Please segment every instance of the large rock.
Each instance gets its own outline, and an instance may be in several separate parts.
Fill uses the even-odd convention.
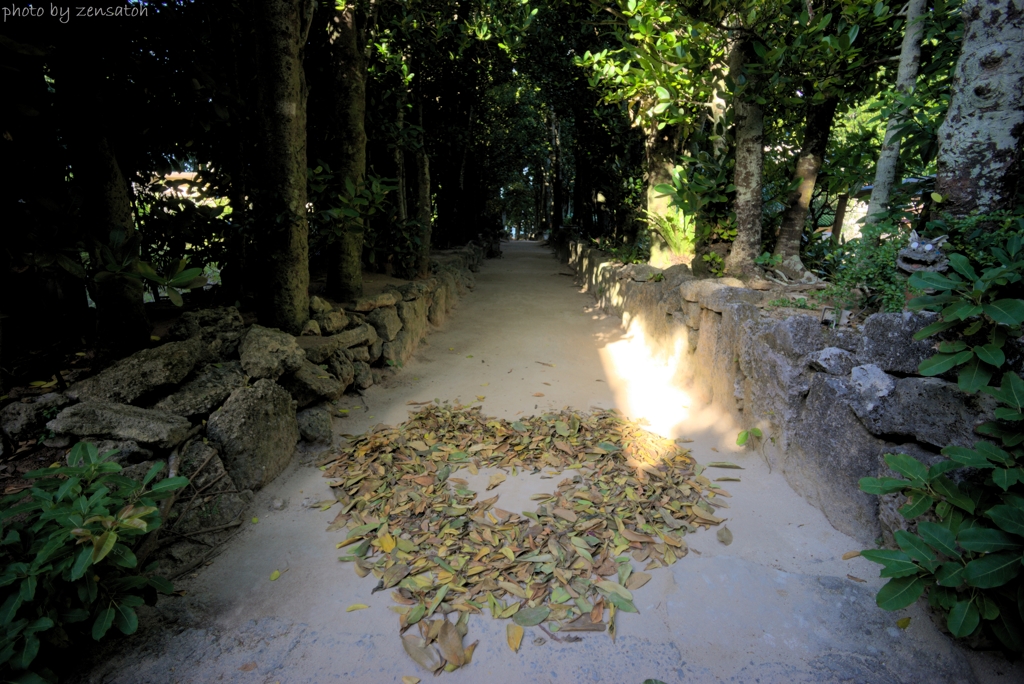
[[[299,433],[304,441],[319,444],[330,444],[332,440],[332,427],[331,414],[329,408],[323,405],[317,405],[298,412],[297,419]]]
[[[410,301],[403,301],[397,305],[398,315],[402,323],[402,329],[410,338],[414,346],[427,335],[429,328],[427,313],[429,308],[429,298],[418,298]]]
[[[235,307],[219,307],[196,311],[184,312],[168,333],[168,338],[172,340],[185,340],[195,337],[200,337],[207,343],[211,357],[227,358],[236,354],[241,339],[244,334],[244,319]]]
[[[355,386],[361,389],[366,389],[373,385],[372,371],[368,363],[360,361],[353,362],[354,374],[353,382]]]
[[[167,343],[155,348],[143,350],[121,360],[96,375],[74,384],[66,393],[71,399],[131,404],[145,404],[183,381],[193,369],[208,353],[208,346],[200,336],[185,341]]]
[[[291,460],[299,435],[294,401],[285,389],[270,380],[261,379],[252,386],[235,390],[222,407],[212,414],[207,424],[207,436],[218,447],[224,464],[239,489],[260,489],[282,472]]]
[[[312,319],[320,315],[332,312],[334,307],[328,302],[319,296],[312,296],[309,301],[309,308]]]
[[[189,535],[189,543],[200,542],[196,545],[194,556],[208,552],[209,545],[231,534],[232,529],[218,529],[240,519],[246,512],[251,492],[241,491],[227,470],[216,449],[200,441],[192,441],[180,456],[179,474],[191,479],[192,487],[189,491],[203,491],[203,497],[194,500],[189,496],[180,496],[171,511],[166,527],[178,535]],[[183,549],[179,549],[172,556],[180,556]]]
[[[47,423],[47,428],[60,435],[71,435],[80,437],[101,436],[170,448],[180,443],[191,429],[191,424],[187,419],[166,412],[101,401],[85,401],[65,409],[54,419]]]
[[[857,364],[856,357],[848,351],[835,347],[827,347],[809,355],[808,359],[812,368],[832,375],[847,376]]]
[[[968,394],[960,390],[956,384],[936,378],[911,377],[895,380],[890,377],[888,384],[878,383],[859,389],[859,401],[852,403],[853,409],[869,430],[876,435],[899,435],[912,437],[920,442],[941,448],[949,445],[970,447],[979,438],[974,429],[979,425],[993,419],[998,403],[995,398],[984,394]]]
[[[342,311],[332,311],[318,315],[316,319],[323,335],[333,335],[342,332],[349,324],[350,320]]]
[[[342,391],[353,383],[354,375],[354,370],[353,363],[346,354],[339,352],[329,358],[327,364],[328,368],[341,384],[343,389]],[[366,347],[358,347],[364,349]]]
[[[355,312],[368,312],[381,307],[393,306],[400,300],[400,296],[390,291],[386,291],[375,295],[362,297],[357,300],[352,308]]]
[[[337,399],[341,395],[345,388],[337,378],[327,370],[307,360],[294,373],[284,376],[280,380],[281,385],[289,391],[300,407],[304,407],[319,401]]]
[[[245,385],[245,379],[240,362],[233,361],[207,365],[203,372],[184,385],[179,390],[156,403],[153,408],[189,418],[207,415],[220,406],[234,390]]]
[[[239,349],[242,367],[252,379],[276,379],[286,373],[293,372],[299,368],[306,357],[296,338],[280,330],[253,325],[243,339]],[[305,339],[320,339],[318,338],[301,338]]]
[[[766,340],[772,348],[794,359],[825,348],[827,345],[821,323],[816,317],[805,315],[796,315],[779,322],[772,326],[766,334]]]
[[[48,419],[54,416],[60,407],[67,404],[68,400],[64,395],[56,393],[48,393],[27,402],[13,402],[5,406],[0,412],[0,424],[5,435],[15,444],[21,441],[38,437]]]
[[[347,348],[359,345],[371,344],[377,340],[377,334],[374,328],[367,324],[363,324],[335,335],[319,337],[299,337],[296,342],[305,353],[307,359],[315,364],[327,364],[329,358]]]
[[[936,320],[935,314],[903,312],[874,314],[866,319],[857,353],[859,364],[873,364],[885,371],[906,374],[916,374],[920,362],[934,355],[934,339],[915,341],[913,335]]]
[[[795,434],[784,458],[783,471],[793,488],[822,511],[833,527],[868,545],[879,535],[878,498],[860,491],[858,483],[861,478],[877,476],[883,442],[870,435],[850,408],[850,399],[854,391],[846,379],[820,373],[813,376],[799,423],[789,427]]]
[[[367,317],[367,322],[373,326],[380,338],[387,342],[394,340],[401,329],[403,324],[395,307],[391,306],[374,309]]]

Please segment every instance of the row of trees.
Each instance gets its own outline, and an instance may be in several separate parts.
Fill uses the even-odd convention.
[[[149,338],[144,292],[172,298],[204,282],[191,266],[217,265],[222,300],[252,308],[264,323],[296,332],[305,320],[311,274],[339,301],[360,294],[364,267],[413,278],[427,274],[427,250],[500,235],[510,225],[530,235],[597,240],[627,256],[663,264],[693,257],[695,270],[751,274],[756,262],[771,263],[797,278],[821,260],[810,237],[819,225],[840,224],[850,194],[874,179],[871,222],[898,209],[900,178],[935,176],[936,195],[957,215],[1011,209],[1016,200],[1021,129],[1022,17],[1010,0],[911,0],[905,5],[878,0],[684,0],[625,0],[605,4],[571,0],[360,0],[354,2],[299,0],[168,0],[132,4],[141,16],[95,19],[88,26],[51,17],[7,22],[0,46],[8,87],[0,108],[4,156],[0,194],[7,226],[0,267],[4,291],[26,293],[3,302],[9,346],[38,347],[53,336],[54,325],[89,327],[88,292],[101,336],[109,346],[136,346]],[[198,289],[185,298],[204,302]]]

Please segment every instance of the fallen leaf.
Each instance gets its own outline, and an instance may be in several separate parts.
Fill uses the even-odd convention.
[[[269,577],[270,581],[276,581],[281,576],[281,572],[277,570],[276,570],[271,573]]]
[[[858,556],[862,553],[858,550],[854,551],[845,552],[842,556],[842,560],[848,560]]]
[[[450,663],[460,666],[464,663],[464,649],[462,643],[462,637],[458,632],[454,624],[444,619],[437,640],[438,645],[444,658]]]
[[[238,669],[239,671],[248,672],[254,671],[257,667],[257,663],[253,661],[241,665]]]
[[[421,680],[420,678],[411,676],[404,676],[400,679],[402,679],[402,684],[420,684]]]
[[[910,617],[905,617],[896,621],[898,628],[902,630],[906,630],[909,626],[911,622],[912,618]]]
[[[410,572],[409,566],[402,564],[396,564],[385,571],[382,577],[383,587],[384,589],[391,588],[407,576]]]
[[[259,518],[254,516],[251,520],[252,525],[253,524],[257,524],[259,522]]]
[[[561,508],[553,508],[552,511],[552,515],[574,523],[578,521],[578,517],[573,511]]]
[[[554,367],[554,364],[542,362],[540,361],[536,361],[538,364],[549,367]]]
[[[365,604],[353,604],[347,607],[346,612],[351,612],[369,608],[369,606]]]
[[[513,617],[513,621],[517,624],[523,626],[535,626],[546,620],[550,614],[551,610],[545,604],[533,607],[519,610]]]
[[[544,394],[539,392],[536,392],[532,394],[532,396],[537,397],[541,397],[545,396]]]
[[[507,478],[506,474],[502,473],[496,473],[489,478],[489,481],[486,489],[490,490],[498,486],[504,482]]]
[[[590,615],[585,614],[562,626],[561,631],[587,631],[602,632],[606,630],[607,626],[604,622],[593,622]]]
[[[404,635],[402,639],[403,646],[408,655],[421,666],[428,671],[433,673],[440,669],[442,665],[442,661],[437,649],[429,645],[423,638],[413,635]]]
[[[511,623],[506,627],[507,635],[507,641],[509,646],[514,652],[518,652],[524,635],[524,631],[523,627],[517,624]]]
[[[625,585],[627,589],[632,590],[630,591],[640,588],[649,582],[652,576],[650,574],[643,572],[633,572],[627,580]]]
[[[744,469],[744,468],[736,464],[730,462],[721,461],[717,462],[713,462],[706,464],[706,467],[726,468],[731,469]]]
[[[866,583],[866,580],[856,577],[852,575],[848,574],[847,577],[851,580],[861,583]]]
[[[733,541],[733,535],[726,525],[717,531],[716,535],[719,541],[726,546],[730,545]]]

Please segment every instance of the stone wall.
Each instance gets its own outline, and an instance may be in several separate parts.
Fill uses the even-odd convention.
[[[245,519],[254,492],[267,485],[289,465],[298,448],[314,453],[330,448],[333,436],[331,403],[348,390],[364,390],[405,363],[432,326],[442,323],[458,299],[473,287],[483,250],[471,246],[432,255],[432,278],[387,287],[381,292],[338,307],[315,295],[310,301],[310,317],[300,337],[254,324],[247,326],[234,306],[183,313],[167,336],[171,341],[134,354],[69,387],[67,391],[11,403],[0,410],[0,424],[12,443],[40,433],[44,425],[54,434],[44,444],[61,448],[82,440],[95,442],[102,453],[113,449],[125,475],[141,479],[155,461],[162,460],[193,483],[180,492],[163,528],[160,554],[170,575],[198,563]]]
[[[932,341],[914,342],[913,335],[932,320],[931,314],[874,314],[858,327],[830,327],[821,323],[817,314],[781,316],[764,305],[779,294],[746,289],[736,278],[695,279],[684,265],[663,270],[644,265],[621,265],[600,251],[574,244],[564,256],[605,312],[621,316],[624,326],[639,325],[654,355],[683,354],[677,385],[688,389],[695,400],[713,404],[745,428],[759,427],[764,434],[763,452],[773,467],[781,470],[794,489],[824,513],[833,526],[867,544],[906,525],[893,502],[859,492],[858,479],[888,472],[882,455],[899,451],[930,461],[948,444],[969,446],[979,439],[973,428],[992,418],[996,402],[991,396],[963,394],[950,379],[917,377],[918,364],[933,354]]]

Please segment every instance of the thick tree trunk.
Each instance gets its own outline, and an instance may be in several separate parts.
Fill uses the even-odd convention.
[[[262,291],[257,303],[260,324],[298,334],[309,316],[308,229],[306,215],[306,91],[302,57],[314,5],[304,0],[262,0],[258,3],[261,80],[260,113],[262,132],[262,172],[255,178],[259,186],[254,192],[254,206]]]
[[[657,268],[666,268],[676,262],[673,258],[682,255],[675,255],[668,242],[660,232],[661,227],[667,223],[671,225],[674,212],[671,202],[671,197],[655,190],[656,186],[662,184],[672,184],[671,172],[678,156],[680,131],[679,126],[666,126],[660,130],[654,129],[648,132],[646,148],[646,161],[647,165],[646,188],[648,228],[651,241],[651,252],[649,263]]]
[[[347,192],[346,179],[358,190],[362,188],[365,179],[366,153],[365,113],[366,105],[366,74],[364,18],[354,5],[350,4],[341,9],[336,9],[331,12],[327,28],[330,54],[330,68],[333,78],[330,82],[330,92],[324,94],[332,99],[330,164],[343,192]],[[343,233],[337,237],[331,248],[331,265],[328,275],[328,291],[335,298],[342,301],[351,300],[361,295],[363,290],[362,261],[364,226],[362,219],[348,220]]]
[[[551,227],[551,238],[559,239],[564,217],[563,211],[564,199],[564,180],[561,160],[560,133],[558,119],[553,112],[551,118],[552,152],[552,165],[553,169]]]
[[[429,158],[425,144],[425,136],[423,130],[423,112],[422,97],[417,97],[414,112],[419,131],[417,135],[417,146],[413,153],[414,169],[413,181],[414,191],[410,196],[412,203],[412,218],[418,223],[419,243],[416,274],[420,279],[430,275],[430,254],[432,223],[431,188]]]
[[[737,190],[734,203],[737,225],[737,235],[725,263],[726,272],[734,275],[751,273],[755,266],[754,262],[761,248],[761,234],[763,155],[763,113],[760,106],[753,101],[751,95],[757,91],[758,82],[747,72],[745,92],[733,96],[735,131],[735,153],[734,184]],[[729,61],[730,73],[734,81],[738,81],[753,50],[750,37],[740,37],[731,52]]]
[[[955,74],[949,110],[938,132],[938,145],[936,191],[944,197],[941,206],[955,217],[963,217],[972,212],[987,213],[1013,207],[1021,187],[1024,134],[1024,11],[1019,0],[968,0],[961,9],[965,24],[963,43]]]
[[[397,190],[395,194],[398,220],[403,223],[409,219],[408,209],[405,155],[405,151],[401,144],[401,133],[405,125],[405,110],[406,100],[404,92],[398,92],[397,99],[396,128],[399,133],[399,139],[396,143],[393,152],[396,171]]]
[[[838,196],[834,219],[832,229],[831,240],[833,244],[838,246],[841,241],[841,236],[849,199],[849,194],[845,193]]]
[[[904,109],[898,117],[894,116],[888,122],[883,144],[877,165],[866,219],[867,223],[876,223],[888,210],[892,188],[895,182],[897,164],[899,159],[900,139],[896,132],[900,117],[905,117],[908,110]],[[896,83],[896,90],[901,93],[909,94],[914,90],[920,63],[921,41],[924,25],[922,18],[927,0],[910,0],[907,6],[906,25],[901,51]]]
[[[797,159],[794,179],[798,184],[794,191],[790,193],[773,255],[783,258],[782,269],[790,278],[800,279],[806,270],[799,256],[806,221],[817,178],[822,166],[832,127],[838,100],[832,96],[820,103],[808,105],[802,148]]]

